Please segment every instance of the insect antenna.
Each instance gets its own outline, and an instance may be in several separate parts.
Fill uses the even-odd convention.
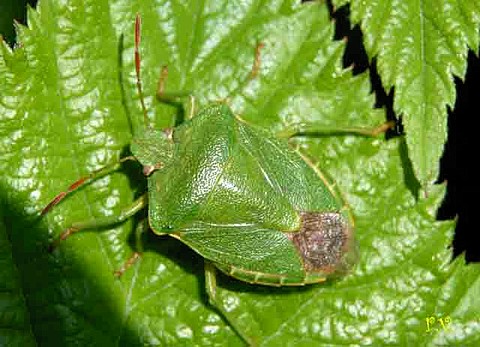
[[[134,49],[135,61],[136,81],[137,89],[139,96],[144,118],[144,123],[145,127],[149,127],[149,122],[145,105],[143,93],[142,89],[142,85],[140,76],[141,60],[139,49],[141,38],[141,17],[137,12],[135,20],[135,28]]]

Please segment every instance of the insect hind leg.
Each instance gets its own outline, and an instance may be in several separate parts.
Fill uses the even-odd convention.
[[[238,325],[235,318],[231,316],[229,312],[224,309],[222,302],[217,295],[217,291],[216,270],[215,266],[210,260],[204,259],[205,278],[205,282],[206,290],[209,301],[211,305],[215,307],[218,311],[233,329],[237,334],[240,337],[250,346],[256,346],[257,344],[254,338],[247,335]]]
[[[142,240],[141,239],[142,235],[147,231],[149,226],[148,221],[148,217],[140,221],[135,229],[135,249],[131,256],[124,262],[120,268],[114,271],[114,277],[120,277],[131,267],[140,259],[143,252]]]

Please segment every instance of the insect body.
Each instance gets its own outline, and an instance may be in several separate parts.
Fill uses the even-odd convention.
[[[207,107],[187,122],[173,130],[172,137],[164,137],[162,148],[168,148],[166,158],[160,161],[167,163],[160,169],[156,170],[148,177],[149,223],[155,233],[168,234],[182,241],[227,274],[244,281],[270,285],[297,285],[322,281],[329,275],[348,270],[354,261],[353,223],[349,211],[338,195],[315,168],[311,167],[305,160],[289,147],[285,140],[279,140],[267,132],[250,126],[236,118],[226,104],[219,103]],[[132,146],[133,155],[139,149],[145,151],[140,142]],[[152,162],[142,163],[148,167]]]

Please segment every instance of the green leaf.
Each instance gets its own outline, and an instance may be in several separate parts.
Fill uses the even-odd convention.
[[[7,346],[35,346],[35,341],[31,329],[29,315],[25,303],[23,290],[19,278],[18,271],[13,260],[12,249],[6,231],[8,226],[4,224],[6,219],[3,213],[3,207],[1,204],[2,209],[0,211],[0,304],[0,329],[8,333],[0,333],[0,345]]]
[[[352,23],[360,23],[367,53],[371,60],[376,56],[379,74],[386,89],[395,88],[394,109],[397,114],[402,116],[405,129],[408,151],[416,177],[425,189],[438,178],[440,158],[442,154],[447,135],[447,107],[453,108],[455,97],[455,87],[453,75],[463,79],[466,69],[468,47],[478,54],[480,15],[480,0],[464,0],[460,1],[442,0],[431,2],[418,0],[400,1],[359,1],[351,0],[350,5]],[[334,1],[339,7],[347,1]]]
[[[291,1],[240,2],[222,1],[196,1],[188,5],[175,1],[138,1],[136,6],[125,0],[72,0],[68,2],[42,0],[37,11],[28,11],[28,27],[18,28],[19,47],[12,52],[4,43],[0,49],[0,194],[4,229],[0,229],[2,292],[0,318],[0,342],[18,341],[18,345],[171,345],[243,345],[243,341],[207,301],[204,284],[202,259],[175,239],[147,234],[142,238],[144,250],[141,259],[118,280],[113,275],[134,252],[133,230],[140,219],[133,219],[109,229],[73,234],[51,255],[47,250],[50,241],[73,222],[115,215],[141,193],[144,185],[140,166],[130,165],[71,194],[41,220],[37,214],[53,197],[79,178],[125,155],[134,131],[140,133],[143,119],[136,90],[133,57],[133,25],[136,12],[142,14],[142,78],[149,119],[159,128],[174,125],[175,116],[183,116],[176,106],[159,104],[154,97],[161,65],[168,64],[167,91],[194,91],[199,105],[228,97],[234,111],[246,120],[278,132],[295,123],[360,126],[376,126],[384,120],[383,110],[374,110],[368,75],[355,76],[341,66],[344,43],[332,41],[334,29],[326,5],[315,3],[301,4]],[[480,270],[478,265],[465,265],[462,257],[452,262],[451,244],[454,221],[435,222],[435,212],[444,195],[444,187],[425,183],[430,194],[418,203],[410,187],[413,177],[407,165],[404,139],[385,140],[351,136],[295,138],[294,142],[335,180],[356,215],[356,231],[361,253],[359,264],[350,275],[338,281],[298,288],[272,288],[246,284],[220,275],[217,289],[225,310],[229,312],[236,327],[264,346],[291,345],[478,345],[480,341],[479,301],[480,293]],[[256,43],[263,42],[259,78],[249,80]],[[429,332],[425,323],[433,316]]]

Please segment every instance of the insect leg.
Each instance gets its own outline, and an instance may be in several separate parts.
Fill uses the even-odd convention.
[[[144,218],[138,224],[135,229],[135,251],[125,262],[118,270],[114,271],[114,276],[119,277],[139,260],[143,252],[143,246],[141,241],[141,237],[143,233],[149,228],[148,222],[148,218]]]
[[[122,158],[116,162],[105,166],[79,179],[69,186],[66,191],[60,193],[51,200],[41,212],[40,215],[41,217],[47,213],[70,193],[87,184],[94,180],[111,172],[118,170],[123,162],[131,160],[136,161],[136,158],[132,156],[129,156]]]
[[[195,98],[192,92],[188,91],[182,92],[165,92],[165,86],[168,75],[168,66],[162,66],[157,86],[157,92],[156,94],[159,101],[166,103],[184,103],[185,99],[189,98],[188,113],[188,119],[192,119],[196,111],[195,104]],[[259,76],[261,61],[261,49],[266,45],[262,42],[258,42],[255,48],[254,59],[251,70],[243,82],[228,95],[233,95],[238,93],[240,89],[241,89],[252,80]],[[226,101],[230,98],[228,96],[222,101]]]
[[[251,71],[249,77],[249,79],[253,79],[257,77],[259,73],[261,64],[261,49],[265,47],[265,44],[262,42],[258,42],[255,48],[255,56]]]
[[[250,346],[256,346],[257,344],[255,340],[245,334],[245,332],[238,328],[234,318],[231,318],[229,312],[224,309],[221,302],[217,296],[216,287],[216,269],[213,263],[206,259],[204,259],[205,276],[205,280],[206,290],[209,300],[210,304],[216,308],[223,316],[228,323],[241,338]]]
[[[347,135],[349,134],[362,136],[375,137],[395,127],[395,121],[388,121],[376,127],[371,128],[355,127],[324,126],[313,124],[304,124],[292,125],[277,133],[277,136],[283,138],[289,138],[299,136],[316,136],[335,135],[342,134]]]
[[[230,92],[228,97],[226,99],[228,100],[232,96],[240,93],[241,90],[253,80],[257,78],[260,74],[261,60],[261,51],[266,45],[262,42],[257,42],[255,47],[254,58],[252,66],[250,71],[248,74],[238,86]]]
[[[159,101],[166,103],[183,103],[188,97],[189,104],[187,108],[189,109],[188,115],[188,119],[191,119],[195,113],[195,99],[194,94],[188,91],[184,92],[165,92],[165,85],[168,75],[168,66],[162,66],[159,79],[157,86],[157,92],[156,94]]]
[[[119,215],[114,216],[110,216],[91,220],[83,222],[77,222],[72,224],[69,228],[65,229],[59,237],[50,244],[49,251],[51,252],[57,248],[60,242],[64,240],[74,233],[79,231],[93,229],[102,228],[114,225],[122,222],[129,218],[145,207],[146,207],[147,203],[147,194],[144,194],[130,205],[125,208],[121,211]]]

